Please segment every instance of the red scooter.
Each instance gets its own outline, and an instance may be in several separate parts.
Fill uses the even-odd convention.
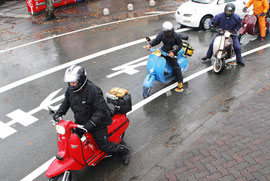
[[[50,165],[46,172],[46,176],[49,177],[49,181],[71,181],[72,179],[71,170],[80,170],[87,166],[94,166],[107,156],[111,156],[106,153],[101,151],[98,147],[93,138],[91,134],[87,132],[83,126],[61,118],[57,121],[53,121],[56,126],[57,137],[58,141],[58,146],[59,150],[54,161]],[[109,141],[119,144],[122,140],[124,136],[125,132],[129,125],[129,120],[126,116],[126,114],[117,114],[112,117],[113,121],[112,124],[108,126],[108,133]],[[80,138],[76,133],[72,132],[72,128],[77,128],[81,129],[85,131],[84,135]],[[50,114],[53,115],[56,113],[51,109],[49,107]],[[131,104],[131,98],[130,100],[130,106]]]
[[[245,15],[243,20],[242,21],[242,26],[238,31],[238,38],[240,43],[242,43],[244,35],[247,34],[259,36],[260,34],[259,24],[258,19],[256,14],[255,17],[251,11],[250,13]],[[269,18],[269,13],[267,13],[266,16],[266,32],[270,33],[269,26],[269,21],[267,21],[268,16]]]

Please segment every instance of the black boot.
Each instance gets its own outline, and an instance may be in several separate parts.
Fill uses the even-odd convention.
[[[208,57],[207,55],[201,58],[203,61],[204,61],[208,59],[210,59],[210,57]]]
[[[116,154],[120,156],[122,159],[123,165],[128,165],[129,163],[129,158],[128,154],[129,152],[129,148],[128,148],[124,145],[118,145],[116,149],[115,150]]]
[[[245,66],[245,63],[238,61],[237,60],[237,64],[243,67]]]

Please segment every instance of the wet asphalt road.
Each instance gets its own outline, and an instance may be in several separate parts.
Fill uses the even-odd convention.
[[[131,163],[127,168],[123,167],[117,158],[111,158],[104,160],[94,168],[86,168],[81,171],[74,172],[73,176],[74,180],[133,180],[140,179],[160,159],[173,148],[167,146],[172,138],[163,140],[165,134],[176,126],[188,132],[190,126],[197,126],[199,120],[208,117],[208,113],[216,111],[206,102],[234,85],[242,79],[249,79],[250,74],[254,74],[270,66],[269,58],[270,54],[269,48],[244,57],[246,68],[236,67],[225,71],[220,75],[215,75],[211,71],[185,84],[185,90],[182,94],[171,91],[171,95],[162,95],[129,115],[131,123],[126,133],[125,142],[131,149]],[[158,33],[161,25],[166,20],[171,20],[177,27],[173,14],[122,23],[104,28],[100,28],[95,32],[85,31],[54,39],[17,49],[13,51],[0,54],[1,68],[0,66],[1,87],[21,79],[79,58],[125,43]],[[20,180],[54,156],[57,152],[55,128],[51,126],[50,117],[45,109],[31,115],[39,120],[26,127],[17,122],[12,126],[17,132],[5,138],[0,140],[0,158],[1,162],[0,169],[1,180]],[[108,92],[114,86],[123,87],[131,91],[133,106],[142,100],[142,83],[146,73],[146,65],[135,68],[140,72],[130,75],[123,73],[111,78],[105,77],[114,72],[111,69],[150,54],[142,48],[145,43],[141,43],[136,45],[113,52],[79,64],[85,68],[91,81],[100,86],[104,93]],[[5,123],[11,120],[7,115],[18,109],[28,112],[39,106],[42,101],[51,93],[63,87],[58,96],[62,95],[67,84],[63,83],[64,68],[53,73],[9,90],[0,94],[0,121]],[[202,63],[200,59],[206,52],[210,40],[214,37],[213,33],[194,29],[184,32],[190,36],[189,41],[196,51],[190,59],[189,69],[185,72],[184,78],[209,66],[210,62]],[[242,51],[245,52],[270,42],[268,37],[265,42],[261,43],[257,40],[245,42]],[[200,118],[187,122],[185,118],[203,107],[208,111]],[[152,90],[152,94],[167,86],[156,82]],[[45,172],[35,180],[45,180]],[[73,119],[71,111],[65,118]]]

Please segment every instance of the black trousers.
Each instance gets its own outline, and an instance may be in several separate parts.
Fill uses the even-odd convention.
[[[107,127],[102,127],[104,128],[99,128],[94,130],[90,132],[94,139],[100,150],[111,155],[116,155],[121,156],[126,154],[127,152],[128,154],[128,148],[120,144],[119,145],[113,142],[110,142],[108,139],[108,132]],[[74,131],[80,138],[84,133],[85,132],[80,129],[76,129],[75,127]]]
[[[173,69],[173,72],[176,78],[176,81],[179,83],[183,83],[183,78],[180,66],[179,65],[177,62],[177,58],[174,58],[167,56],[165,58],[167,61],[168,62],[170,63]]]

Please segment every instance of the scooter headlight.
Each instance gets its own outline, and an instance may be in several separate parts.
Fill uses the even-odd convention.
[[[225,35],[226,38],[230,37],[231,33],[227,31],[226,31],[224,35]]]
[[[155,71],[152,69],[150,69],[150,73],[153,73]]]
[[[65,133],[65,128],[64,127],[60,125],[56,125],[56,131],[59,135],[60,134],[64,135]]]
[[[155,50],[154,54],[157,56],[161,56],[162,53],[161,52],[158,48],[157,50]]]

